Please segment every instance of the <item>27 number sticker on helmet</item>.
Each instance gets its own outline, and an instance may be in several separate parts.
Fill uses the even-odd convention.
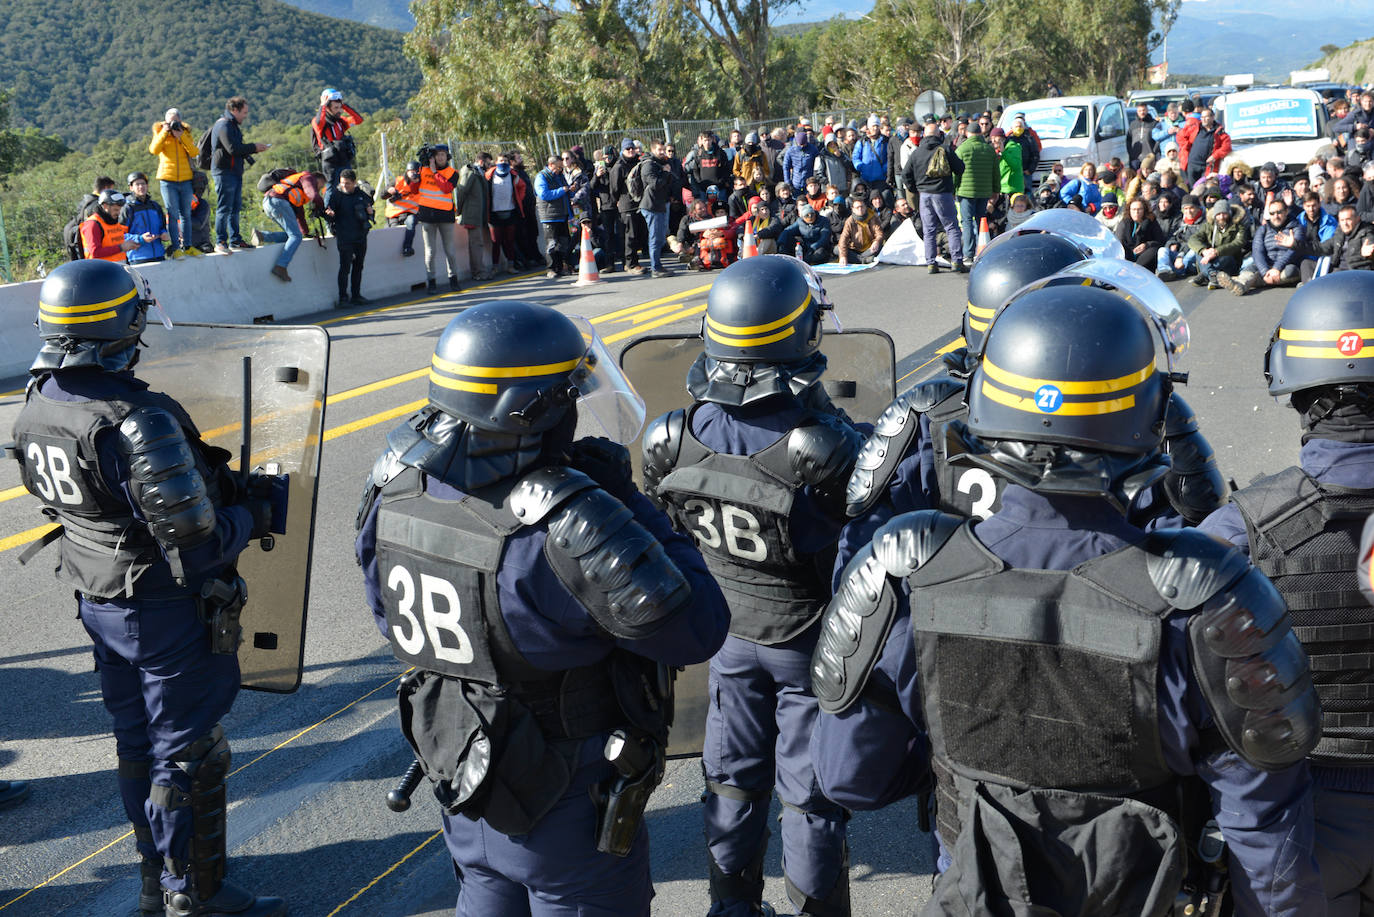
[[[1035,403],[1037,408],[1043,412],[1050,413],[1056,412],[1063,405],[1063,394],[1058,388],[1052,385],[1046,384],[1037,389],[1035,395]]]
[[[1350,356],[1354,356],[1358,354],[1362,351],[1364,345],[1362,335],[1357,332],[1345,332],[1339,336],[1337,345],[1339,350],[1343,355]]]

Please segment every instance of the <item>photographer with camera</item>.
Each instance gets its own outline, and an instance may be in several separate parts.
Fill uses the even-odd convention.
[[[342,93],[336,89],[326,88],[321,92],[319,113],[311,121],[312,144],[330,190],[337,188],[341,171],[354,168],[356,156],[356,146],[352,137],[347,134],[348,128],[362,123],[364,117],[344,103]]]
[[[455,248],[455,218],[453,193],[456,182],[456,171],[449,163],[449,147],[445,144],[422,145],[415,156],[420,165],[420,187],[417,193],[418,221],[422,225],[428,293],[436,292],[437,286],[435,278],[436,246],[442,244],[451,292],[460,291]]]
[[[265,152],[271,144],[244,142],[241,127],[249,113],[249,103],[244,97],[236,96],[228,100],[225,112],[212,128],[210,134],[210,170],[216,186],[215,226],[218,239],[215,251],[222,254],[231,254],[231,249],[250,249],[254,247],[242,238],[240,227],[240,213],[242,206],[242,183],[244,166],[254,164],[253,153]]]
[[[178,109],[170,107],[165,114],[164,120],[153,125],[153,138],[149,147],[149,152],[159,157],[157,176],[166,211],[167,229],[170,239],[168,250],[172,258],[203,253],[191,243],[194,162],[199,151],[189,129],[181,119]]]
[[[405,174],[396,180],[382,192],[382,197],[386,202],[385,214],[388,226],[403,225],[405,229],[402,245],[402,255],[408,257],[414,255],[413,243],[419,206],[418,201],[418,193],[420,185],[420,162],[413,160],[407,164]]]
[[[364,305],[368,302],[360,293],[361,280],[367,248],[367,235],[374,222],[375,216],[371,195],[360,188],[355,171],[351,168],[340,171],[338,187],[327,190],[324,196],[325,215],[332,225],[339,256],[338,288],[339,294],[337,306],[341,308],[349,304]]]

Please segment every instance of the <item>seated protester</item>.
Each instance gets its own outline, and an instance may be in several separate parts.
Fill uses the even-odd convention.
[[[984,213],[988,222],[990,234],[993,238],[1006,231],[1007,198],[1005,194],[999,193],[988,199]]]
[[[1197,271],[1197,255],[1188,244],[1194,232],[1203,224],[1205,212],[1196,196],[1190,194],[1183,197],[1180,209],[1180,219],[1169,234],[1166,242],[1159,254],[1156,273],[1163,281],[1191,275]]]
[[[873,263],[881,248],[884,236],[883,231],[871,210],[867,201],[862,198],[856,198],[853,202],[852,214],[844,221],[839,240],[839,263],[847,266],[851,261],[862,264]]]
[[[1374,225],[1360,221],[1354,204],[1347,204],[1337,213],[1337,230],[1329,239],[1322,241],[1309,238],[1299,240],[1294,233],[1278,233],[1275,239],[1280,246],[1291,247],[1300,254],[1306,255],[1329,256],[1331,260],[1330,272],[1346,270],[1374,270]],[[1303,283],[1315,276],[1316,261],[1303,261],[1300,265],[1300,275]]]
[[[842,231],[845,223],[851,213],[849,203],[841,193],[833,186],[827,186],[825,193],[825,200],[823,205],[819,210],[822,216],[829,220],[832,231],[837,238]]]
[[[1229,198],[1230,202],[1241,207],[1243,211],[1246,223],[1252,234],[1265,220],[1263,202],[1258,196],[1254,186],[1248,182],[1242,182],[1233,185],[1233,189]]]
[[[1109,193],[1115,196],[1119,206],[1124,200],[1124,190],[1118,182],[1118,177],[1120,173],[1112,169],[1107,169],[1099,172],[1098,189],[1105,203],[1105,198]]]
[[[1083,213],[1087,212],[1082,195],[1074,193],[1064,205],[1066,209],[1076,212]]]
[[[706,198],[695,198],[680,222],[675,232],[667,237],[666,242],[670,250],[678,255],[680,263],[690,263],[695,257],[700,234],[690,229],[690,224],[709,219],[712,214]]]
[[[729,219],[733,220],[748,210],[748,199],[754,195],[754,190],[741,176],[735,176],[733,190],[728,199],[727,212]]]
[[[737,259],[736,230],[733,224],[727,223],[726,227],[709,229],[701,232],[697,245],[697,254],[690,264],[698,270],[717,270],[726,267]],[[726,206],[718,203],[713,217],[726,216]]]
[[[1128,204],[1132,200],[1142,195],[1145,183],[1153,170],[1153,165],[1156,158],[1153,154],[1148,154],[1142,162],[1139,170],[1134,170],[1128,167],[1124,172],[1121,182],[1125,196],[1122,203]]]
[[[1218,272],[1236,273],[1249,248],[1250,238],[1241,207],[1220,198],[1208,212],[1207,218],[1193,233],[1188,242],[1189,247],[1197,256],[1197,275],[1190,282],[1198,286],[1206,286],[1210,291],[1221,288]]]
[[[1034,215],[1035,211],[1031,208],[1030,199],[1024,192],[1012,195],[1006,217],[1006,228],[1013,231]]]
[[[1103,196],[1101,209],[1096,215],[1096,219],[1110,231],[1114,232],[1124,217],[1120,207],[1119,199],[1116,193],[1110,192]]]
[[[1357,206],[1358,194],[1351,179],[1345,175],[1329,179],[1326,183],[1323,198],[1323,206],[1330,214],[1337,215],[1340,209],[1347,205]]]
[[[819,211],[825,207],[827,199],[822,185],[818,177],[812,176],[807,179],[804,200],[808,203],[815,209]]]
[[[144,172],[135,172],[128,176],[129,193],[126,197],[119,221],[126,226],[126,237],[138,243],[137,247],[128,251],[127,258],[130,264],[159,262],[165,260],[166,254],[165,244],[171,241],[164,210],[161,205],[150,197],[148,178]]]
[[[1225,195],[1217,182],[1211,182],[1203,185],[1199,190],[1197,194],[1201,202],[1205,213],[1210,213],[1211,208],[1219,201],[1224,199]]]
[[[1291,189],[1290,184],[1281,177],[1278,167],[1274,162],[1264,162],[1257,171],[1256,190],[1262,202],[1267,202],[1271,194],[1275,197],[1283,197],[1284,191]],[[1301,200],[1299,196],[1296,202],[1285,199],[1292,209],[1298,209]]]
[[[844,194],[849,192],[851,184],[858,174],[849,156],[842,154],[839,142],[835,135],[831,133],[816,156],[813,165],[814,173],[823,180],[825,184],[833,184]]]
[[[904,196],[896,199],[886,222],[883,227],[885,239],[890,239],[895,232],[906,222],[913,222],[919,233],[920,227],[919,215],[911,206],[910,202]]]
[[[776,218],[779,212],[779,205],[772,186],[765,183],[758,191],[758,196],[763,205],[767,208],[771,215]]]
[[[192,201],[190,227],[190,238],[186,241],[188,254],[194,251],[208,252],[214,249],[210,231],[210,206],[206,199],[209,181],[207,173],[197,170],[192,175]]]
[[[1167,243],[1182,219],[1181,210],[1171,195],[1160,195],[1152,201],[1146,201],[1150,206],[1155,219],[1160,228],[1163,240],[1162,245]]]
[[[890,236],[888,229],[895,213],[895,203],[896,197],[894,195],[893,206],[889,206],[881,192],[874,191],[869,195],[868,200],[870,212],[877,223],[883,230],[885,239]],[[900,198],[906,200],[905,194]]]
[[[771,213],[760,197],[756,196],[750,199],[748,212],[733,222],[737,244],[742,254],[744,243],[746,226],[752,226],[756,246],[760,255],[777,253],[777,239],[783,228],[780,223]]]
[[[1294,285],[1299,282],[1301,257],[1291,248],[1278,245],[1278,233],[1291,233],[1296,243],[1305,241],[1306,235],[1286,203],[1277,195],[1264,206],[1264,219],[1254,231],[1250,254],[1242,264],[1239,276],[1232,278],[1224,272],[1218,272],[1218,279],[1222,286],[1237,296],[1242,296],[1253,290],[1274,287]]]
[[[1154,167],[1162,174],[1169,171],[1174,174],[1177,183],[1181,185],[1181,181],[1184,171],[1179,160],[1179,146],[1173,138],[1162,143],[1160,158]]]
[[[1167,195],[1174,198],[1174,204],[1176,209],[1180,208],[1182,200],[1186,192],[1179,183],[1180,173],[1176,170],[1160,170],[1159,175],[1159,190],[1161,195]]]
[[[1153,209],[1160,196],[1160,173],[1153,173],[1147,177],[1141,178],[1139,175],[1134,183],[1135,193],[1132,197],[1128,189],[1128,201],[1138,198],[1143,200]]]
[[[779,220],[784,228],[795,222],[798,218],[798,202],[794,197],[790,185],[784,182],[779,182],[776,187],[776,209]]]
[[[1148,203],[1139,197],[1127,204],[1125,213],[1118,223],[1114,231],[1116,237],[1121,243],[1125,251],[1125,259],[1153,272],[1156,268],[1159,251],[1167,239]]]
[[[1253,171],[1249,165],[1239,159],[1227,159],[1223,166],[1217,179],[1224,195],[1231,196],[1239,185],[1249,183],[1253,177]]]
[[[820,217],[819,213],[808,203],[801,203],[798,208],[799,219],[785,228],[779,237],[778,246],[781,254],[798,256],[808,264],[822,264],[833,260],[834,236],[828,221]]]
[[[79,224],[79,236],[83,258],[105,260],[121,263],[127,263],[126,253],[140,245],[139,241],[127,236],[126,227],[120,220],[120,215],[125,203],[125,195],[111,188],[101,192],[97,199],[97,204],[91,215]]]
[[[1059,192],[1060,200],[1065,204],[1070,204],[1075,196],[1079,197],[1078,209],[1095,214],[1101,209],[1101,194],[1097,181],[1097,169],[1092,163],[1088,162],[1081,166],[1077,177],[1061,185]]]
[[[1053,176],[1047,176],[1036,189],[1036,209],[1041,210],[1054,209],[1064,206],[1065,202],[1059,197],[1060,186],[1057,178]]]

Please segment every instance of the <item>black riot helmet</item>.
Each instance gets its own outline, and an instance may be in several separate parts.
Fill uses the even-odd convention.
[[[1270,394],[1278,396],[1318,387],[1374,382],[1374,273],[1356,270],[1331,273],[1303,285],[1289,300],[1266,350],[1264,370]]]
[[[1124,506],[1134,494],[1167,471],[1167,459],[1160,455],[1166,409],[1172,388],[1168,373],[1157,368],[1156,330],[1136,306],[1113,292],[1095,286],[1057,285],[1019,293],[1000,311],[990,327],[967,388],[968,430],[988,451],[969,458],[975,463],[993,467],[1015,482],[1046,492],[1107,495]]]
[[[963,318],[963,336],[970,350],[977,350],[982,342],[983,336],[998,307],[1020,288],[1032,282],[1052,275],[1075,263],[1091,256],[1091,252],[1071,239],[1049,232],[1036,232],[1004,237],[986,249],[970,270],[968,282],[967,308]]]
[[[801,260],[785,255],[769,255],[737,261],[722,271],[709,292],[702,330],[705,351],[688,373],[688,390],[695,399],[739,406],[783,391],[798,394],[816,383],[827,364],[820,350],[823,312],[832,307],[818,274]]]
[[[39,291],[39,308],[36,325],[44,343],[31,369],[34,373],[85,366],[94,366],[113,371],[127,369],[136,362],[139,338],[145,327],[147,310],[156,303],[145,279],[132,267],[93,258],[62,264],[46,277]]]

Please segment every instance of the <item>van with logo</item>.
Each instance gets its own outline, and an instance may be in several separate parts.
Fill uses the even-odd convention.
[[[1034,187],[1050,173],[1055,163],[1062,163],[1066,178],[1075,175],[1082,164],[1089,161],[1100,163],[1117,156],[1125,161],[1127,154],[1126,136],[1127,121],[1124,103],[1114,96],[1072,96],[1017,102],[1006,106],[999,125],[1009,133],[1018,115],[1024,115],[1028,125],[1039,135],[1042,146],[1040,161],[1032,177]]]
[[[1266,88],[1226,94],[1217,100],[1214,110],[1232,140],[1232,156],[1256,169],[1266,162],[1274,162],[1285,176],[1295,176],[1305,170],[1307,162],[1320,150],[1333,142],[1326,134],[1327,114],[1320,95],[1313,90],[1302,88]]]

